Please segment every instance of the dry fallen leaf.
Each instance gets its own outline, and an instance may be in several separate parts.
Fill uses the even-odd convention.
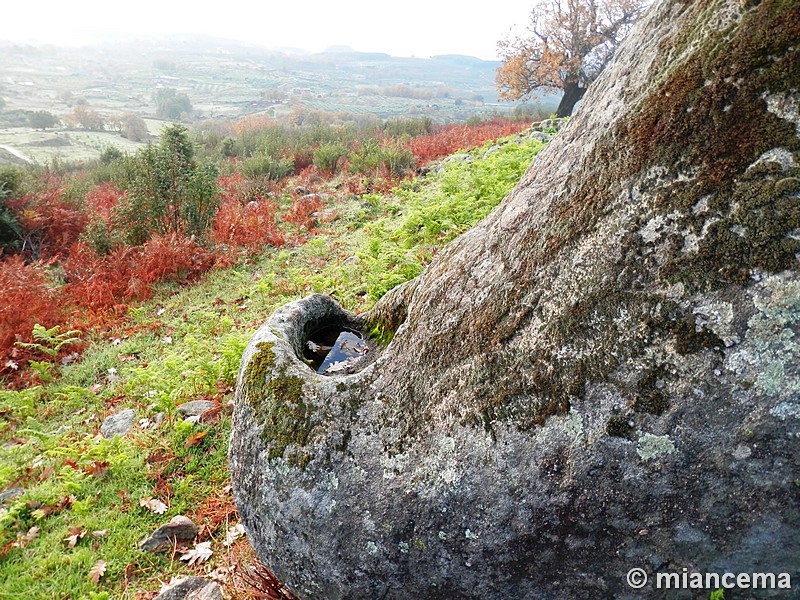
[[[190,436],[185,443],[185,447],[188,448],[198,445],[202,439],[208,434],[208,431],[201,431]]]
[[[51,466],[46,466],[42,471],[39,476],[39,481],[44,481],[54,474],[54,468]]]
[[[107,565],[104,560],[98,560],[89,572],[89,576],[92,581],[97,585],[105,573]]]
[[[19,548],[23,548],[27,547],[30,543],[38,537],[40,531],[39,527],[34,526],[30,528],[28,532],[24,536],[20,533],[18,534],[18,538],[13,545]]]
[[[168,506],[160,500],[149,497],[144,497],[139,500],[139,504],[143,507],[148,509],[157,514],[163,514],[168,510]]]
[[[92,537],[97,538],[95,539],[108,537],[109,533],[109,530],[105,529],[103,530],[96,530],[91,533]]]
[[[109,461],[93,461],[85,470],[86,473],[91,475],[95,477],[101,477],[107,473],[109,469]]]
[[[229,582],[231,575],[236,569],[236,565],[234,564],[225,567],[221,566],[216,568],[210,573],[208,574],[208,578],[222,584],[226,584]]]
[[[243,526],[240,522],[234,525],[229,527],[226,533],[226,537],[224,543],[225,547],[230,547],[237,539],[245,535],[245,531]]]
[[[68,548],[74,548],[77,544],[79,540],[83,538],[86,534],[86,530],[81,526],[77,526],[68,530],[68,536],[64,538]]]
[[[196,546],[180,557],[180,560],[187,561],[190,566],[196,562],[199,563],[204,562],[212,556],[213,552],[210,547],[212,542],[202,542],[195,545]]]

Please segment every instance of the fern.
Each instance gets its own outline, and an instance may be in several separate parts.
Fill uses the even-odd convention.
[[[34,340],[38,340],[38,342],[15,342],[16,346],[37,350],[55,359],[63,347],[82,341],[79,336],[80,331],[72,330],[60,333],[60,324],[48,329],[38,323],[33,326],[32,336]]]

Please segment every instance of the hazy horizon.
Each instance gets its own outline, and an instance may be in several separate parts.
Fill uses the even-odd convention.
[[[212,10],[198,10],[180,3],[158,3],[153,0],[143,0],[137,3],[134,10],[96,0],[78,0],[72,3],[47,1],[42,3],[16,3],[6,11],[5,20],[12,30],[0,33],[0,41],[41,45],[78,46],[123,39],[172,36],[208,36],[274,48],[291,48],[314,53],[336,46],[347,46],[359,52],[380,52],[400,57],[407,56],[426,57],[445,54],[463,54],[487,60],[497,60],[496,43],[511,32],[525,26],[534,0],[500,0],[491,5],[491,10],[470,10],[455,2],[432,3],[421,0],[406,0],[402,5],[380,6],[361,0],[344,0],[336,5],[314,1],[301,5],[253,6],[240,0],[232,0]]]

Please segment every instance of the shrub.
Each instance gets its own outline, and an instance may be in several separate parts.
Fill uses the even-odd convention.
[[[260,154],[244,161],[240,169],[242,174],[248,178],[252,178],[265,177],[271,180],[277,181],[291,175],[294,169],[294,163],[292,159],[276,158],[266,154]]]
[[[149,145],[137,154],[127,188],[128,193],[116,212],[116,221],[124,231],[127,241],[132,244],[142,244],[152,236],[183,232],[193,235],[201,235],[208,227],[218,205],[218,189],[215,182],[217,173],[211,166],[199,166],[194,160],[194,149],[184,126],[174,125],[164,130],[159,146]]]
[[[348,168],[350,172],[366,174],[390,176],[402,176],[415,167],[415,162],[412,153],[397,142],[392,141],[381,143],[374,139],[366,139],[350,157]]]
[[[415,118],[411,119],[407,118],[393,119],[386,121],[383,127],[384,132],[389,136],[394,138],[407,137],[415,137],[431,133],[433,125],[432,119],[425,117],[422,118]]]
[[[5,167],[0,169],[0,249],[5,248],[17,248],[23,236],[23,229],[12,209],[8,207],[6,201],[18,192],[21,187],[24,176],[22,171],[14,167]]]
[[[330,175],[334,174],[338,171],[343,158],[347,156],[348,152],[344,145],[337,143],[328,143],[322,145],[314,152],[313,161],[314,165],[321,171]]]

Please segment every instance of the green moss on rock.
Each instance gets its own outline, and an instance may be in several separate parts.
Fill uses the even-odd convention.
[[[667,371],[662,367],[658,367],[650,370],[643,376],[637,384],[637,390],[634,398],[631,404],[632,409],[639,413],[646,413],[658,415],[662,414],[669,408],[670,404],[667,395],[664,390],[665,386],[665,379],[668,375]]]
[[[285,369],[276,369],[273,342],[261,342],[256,345],[258,350],[251,358],[245,369],[244,382],[244,390],[245,400],[253,410],[255,419],[262,427],[261,439],[269,449],[269,459],[284,457],[288,463],[303,468],[308,462],[311,456],[301,450],[308,443],[313,427],[312,423],[313,407],[307,403],[303,389],[303,381],[300,377],[286,375]]]

